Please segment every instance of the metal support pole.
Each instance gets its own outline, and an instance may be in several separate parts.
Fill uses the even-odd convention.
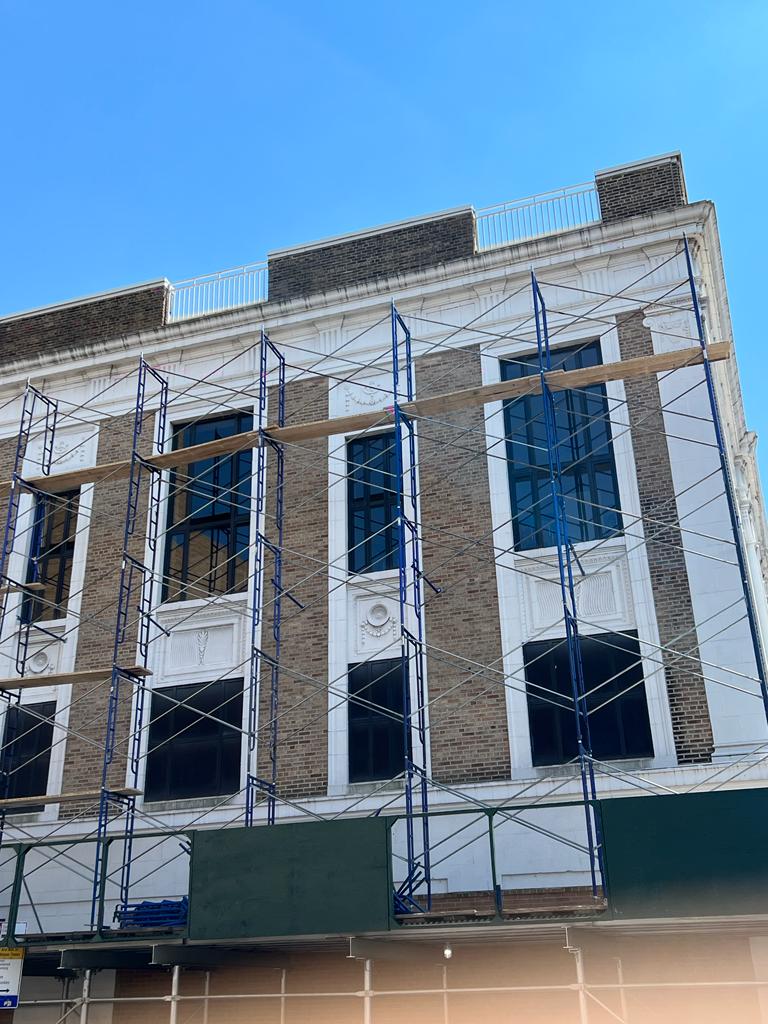
[[[204,978],[204,996],[203,1003],[202,1024],[208,1024],[209,1012],[209,1002],[211,971],[205,971]]]
[[[117,722],[122,689],[126,685],[135,685],[129,756],[129,772],[135,789],[139,778],[141,741],[146,691],[142,679],[134,679],[122,664],[122,646],[128,637],[129,614],[135,606],[135,591],[139,588],[138,654],[142,665],[146,667],[153,630],[159,628],[152,614],[156,576],[157,544],[160,528],[161,471],[145,460],[140,450],[149,380],[153,379],[159,388],[159,401],[153,445],[158,454],[164,450],[167,420],[168,382],[141,357],[139,367],[134,417],[128,496],[125,518],[111,681],[108,700],[91,908],[91,929],[99,925],[99,903],[106,877],[104,857],[111,808],[116,805],[124,808],[123,855],[120,879],[120,905],[124,909],[129,901],[133,837],[135,822],[135,802],[133,797],[119,797],[110,791],[110,770],[117,744]],[[146,536],[150,564],[140,562],[130,554],[131,541],[139,520],[142,477],[146,471],[151,477]],[[131,653],[129,664],[135,664],[136,656]]]
[[[281,981],[280,990],[281,994],[280,1003],[280,1024],[285,1024],[286,1020],[286,1010],[287,1006],[286,1002],[287,984],[287,972],[285,968],[281,969]]]
[[[49,475],[52,465],[53,448],[58,412],[57,403],[48,398],[27,381],[22,404],[19,431],[17,435],[13,469],[2,544],[0,548],[0,585],[3,589],[0,595],[0,634],[2,633],[9,595],[6,584],[23,581],[11,581],[8,576],[9,563],[13,552],[22,492],[27,489],[23,476],[24,463],[33,429],[41,423],[35,419],[36,409],[42,406],[42,424],[43,428],[40,467],[41,475]]]
[[[83,976],[82,990],[80,1004],[80,1024],[87,1024],[91,981],[91,969],[86,969]]]
[[[15,846],[16,852],[16,861],[7,917],[5,924],[6,944],[10,946],[15,944],[15,936],[19,910],[24,882],[24,876],[25,862],[29,847],[19,844]]]
[[[422,884],[426,889],[424,901],[428,911],[431,907],[431,873],[430,862],[425,662],[424,653],[423,581],[439,592],[425,577],[422,568],[416,473],[416,440],[414,423],[401,409],[401,398],[411,402],[414,397],[414,379],[410,332],[393,302],[391,310],[393,405],[395,428],[395,486],[397,490],[399,597],[403,699],[403,726],[407,873],[405,880],[395,893],[395,905],[399,913],[422,909],[415,892]],[[404,390],[400,382],[400,348],[401,336],[405,353]],[[421,856],[416,851],[416,817],[421,819]],[[420,805],[418,815],[414,809],[414,794]]]
[[[580,1024],[588,1024],[589,1020],[588,1005],[584,973],[582,949],[576,947],[572,947],[568,946],[569,951],[573,954],[575,961],[578,999],[579,1003],[579,1016]]]
[[[442,966],[442,994],[443,1016],[443,1024],[449,1024],[448,988],[447,981],[447,976],[448,970],[447,966]]]
[[[67,1016],[71,1009],[69,1006],[70,1000],[71,977],[69,976],[62,979],[62,1000],[59,1009],[59,1020],[61,1021]]]
[[[260,364],[258,410],[259,447],[257,453],[256,484],[256,509],[257,527],[251,593],[251,647],[248,694],[247,786],[246,791],[245,825],[254,825],[255,797],[259,791],[267,793],[267,824],[274,824],[276,813],[276,794],[278,770],[278,735],[282,600],[282,556],[284,525],[284,484],[285,456],[284,445],[276,441],[267,433],[269,356],[275,357],[277,368],[277,426],[285,425],[285,399],[286,381],[284,356],[262,330],[260,342]],[[269,668],[270,691],[268,729],[269,773],[264,779],[258,773],[256,761],[259,701],[264,666]],[[265,569],[268,552],[273,558],[272,588],[272,634],[274,653],[268,656],[261,647],[261,629],[264,617],[263,608]],[[270,449],[275,460],[275,485],[273,519],[270,536],[266,536],[265,519],[267,484],[267,454]]]
[[[172,966],[169,1024],[177,1024],[178,1018],[178,1007],[179,987],[180,973],[181,969],[179,964]]]
[[[714,430],[727,505],[744,597],[747,617],[765,714],[768,721],[768,673],[766,669],[765,654],[761,640],[748,568],[741,522],[723,432],[711,364],[708,358],[706,336],[697,292],[688,240],[684,237],[684,251],[698,339],[703,355],[703,365]]]
[[[364,960],[363,977],[363,985],[364,989],[363,996],[363,1018],[364,1024],[372,1024],[372,979],[373,961],[369,959]]]
[[[501,918],[503,909],[502,896],[502,889],[498,880],[495,839],[494,830],[494,812],[492,808],[486,811],[488,825],[489,847],[492,887],[496,916]]]
[[[617,979],[619,987],[620,1008],[621,1016],[625,1024],[629,1024],[628,1007],[626,994],[624,986],[624,981],[623,962],[618,956],[615,960],[617,971]]]
[[[597,896],[599,887],[605,885],[599,819],[595,811],[596,787],[592,756],[590,731],[580,643],[572,561],[572,546],[569,536],[565,499],[562,486],[562,474],[555,403],[546,375],[551,369],[551,359],[545,302],[534,272],[531,277],[538,352],[539,370],[547,443],[547,453],[563,615],[568,653],[571,686],[589,858],[590,873],[593,896]]]

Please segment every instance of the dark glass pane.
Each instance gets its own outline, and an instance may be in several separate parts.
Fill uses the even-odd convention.
[[[247,587],[247,551],[250,520],[252,453],[250,449],[236,454],[200,460],[179,468],[171,475],[168,520],[169,540],[166,546],[164,600],[168,601],[241,591]],[[241,413],[211,419],[179,428],[174,439],[174,448],[192,446],[252,430],[253,422],[251,414]]]
[[[372,781],[393,778],[402,772],[404,763],[403,696],[402,660],[397,658],[350,666],[348,678],[349,695],[359,698],[348,702],[348,722],[349,782]]]
[[[608,416],[608,405],[603,385],[593,385],[576,392],[554,392],[556,450],[560,461],[570,540],[575,542],[601,539],[620,531],[619,500]],[[527,396],[504,404],[507,461],[516,548],[521,550],[555,545],[556,541],[549,476],[544,402],[541,396]],[[575,348],[552,350],[552,369],[569,370],[597,365],[601,362],[599,341]],[[538,372],[538,356],[528,355],[512,361],[501,361],[502,379],[518,379]]]
[[[184,592],[182,585],[184,577],[183,567],[185,546],[185,534],[170,534],[167,539],[166,554],[166,576],[165,599],[169,601],[181,600]]]
[[[44,587],[35,589],[34,596],[25,600],[22,613],[28,621],[43,621],[65,617],[70,588],[72,564],[76,537],[76,527],[79,502],[79,489],[59,495],[36,498],[33,529],[30,544],[30,558],[27,570],[26,582],[42,583]]]
[[[241,725],[242,721],[242,680],[164,688],[153,692],[146,764],[145,795],[148,800],[170,800],[225,795],[239,791],[240,785]]]
[[[593,756],[606,760],[654,756],[639,645],[635,633],[609,633],[579,638]],[[578,755],[568,647],[565,641],[543,641],[525,644],[524,655],[533,761],[536,766],[565,763]]]
[[[395,521],[397,513],[396,464],[393,431],[385,434],[353,440],[347,444],[348,476],[348,523],[349,571],[354,572],[368,572],[395,569],[398,563],[397,527]]]
[[[44,795],[47,790],[53,732],[53,724],[56,708],[55,702],[44,702],[31,705],[10,705],[7,711],[2,756],[5,795],[10,798]],[[19,807],[24,812],[43,810],[43,805]]]

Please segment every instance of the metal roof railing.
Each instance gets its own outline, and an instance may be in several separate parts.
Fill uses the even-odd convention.
[[[172,285],[169,315],[169,320],[173,322],[212,314],[267,301],[268,273],[266,260],[223,271],[182,281]]]
[[[559,233],[600,221],[600,207],[595,183],[584,183],[477,210],[476,217],[477,249],[483,251],[535,238]],[[169,320],[173,322],[209,315],[267,301],[268,297],[268,266],[266,260],[182,281],[172,285]]]
[[[596,185],[592,182],[572,186],[479,210],[476,214],[478,250],[486,250],[556,233],[595,223],[600,221],[600,208]]]

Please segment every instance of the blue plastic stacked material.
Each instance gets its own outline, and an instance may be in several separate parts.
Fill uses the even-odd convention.
[[[144,901],[116,908],[114,918],[120,929],[165,928],[182,927],[186,925],[188,916],[188,896],[177,900]]]

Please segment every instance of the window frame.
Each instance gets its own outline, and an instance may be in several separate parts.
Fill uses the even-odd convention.
[[[45,795],[49,792],[53,762],[53,746],[58,707],[55,697],[43,700],[15,703],[8,706],[3,718],[2,737],[2,751],[0,757],[2,772],[1,788],[3,796],[9,798],[29,797]],[[19,739],[23,739],[34,731],[39,733],[40,741],[39,749],[29,758],[29,751],[22,748],[19,754],[9,754],[9,747]],[[31,769],[32,785],[25,786],[18,780],[25,780],[22,769],[38,759],[45,765],[44,769],[39,766]],[[39,813],[45,811],[45,805],[30,805],[16,806],[11,813]],[[14,768],[13,761],[16,757],[24,759],[18,768]],[[9,731],[13,726],[17,735],[9,740]],[[28,729],[23,722],[25,716],[32,719]],[[14,726],[14,719],[18,716],[22,721],[21,726]],[[34,709],[35,717],[31,716],[30,709]],[[44,717],[46,721],[41,721],[39,717]],[[19,792],[21,788],[29,791]]]
[[[160,604],[170,604],[209,600],[213,596],[234,596],[247,592],[250,573],[250,553],[253,512],[253,475],[254,471],[253,448],[249,447],[230,455],[216,456],[210,459],[211,467],[203,472],[212,477],[204,486],[212,489],[215,485],[215,476],[212,471],[226,461],[233,461],[232,481],[241,463],[245,466],[237,485],[237,492],[231,490],[223,500],[231,506],[227,513],[215,515],[210,513],[196,517],[180,512],[178,526],[172,524],[178,505],[185,500],[186,489],[178,480],[179,471],[186,475],[195,462],[170,469],[165,490],[166,512],[163,539],[163,575],[160,590]],[[195,532],[210,530],[212,534],[217,528],[228,532],[224,589],[218,589],[220,570],[217,563],[206,573],[190,571],[191,539]],[[196,416],[191,420],[173,423],[170,429],[173,451],[202,442],[190,440],[188,432],[214,423],[237,418],[237,431],[221,436],[236,436],[254,429],[254,409],[249,407],[218,414]],[[178,574],[172,567],[174,555],[181,550],[181,568]],[[239,551],[246,551],[247,559],[239,562],[236,556]],[[242,546],[236,538],[247,530],[245,542]],[[240,494],[244,509],[232,501]],[[238,572],[244,565],[244,579],[238,580]],[[215,547],[211,536],[211,551]]]
[[[566,492],[566,515],[570,502],[578,501],[578,515],[568,515],[570,538],[573,544],[620,537],[624,528],[609,401],[605,384],[600,383],[577,389],[563,389],[554,393],[557,412],[564,410],[567,433],[573,446],[591,449],[595,441],[593,429],[580,430],[579,422],[600,422],[602,435],[597,437],[594,451],[577,453],[575,458],[563,460],[564,445],[560,450],[564,482],[574,481],[573,499]],[[507,490],[515,552],[554,548],[549,469],[543,457],[540,464],[535,461],[536,448],[534,432],[538,427],[542,442],[544,432],[542,395],[528,395],[503,401],[503,428],[507,474]],[[600,338],[563,344],[551,348],[553,369],[561,368],[575,355],[578,368],[603,364]],[[538,352],[527,351],[499,358],[499,377],[501,381],[520,379],[538,374]],[[513,411],[521,409],[525,441],[514,441]],[[596,479],[599,474],[605,476],[610,489],[609,502],[599,502],[600,488]],[[596,414],[586,410],[589,403],[599,403],[600,411]],[[522,461],[515,447],[524,449],[526,460]],[[523,366],[531,368],[529,373],[520,372]],[[523,523],[531,524],[523,535]],[[520,490],[526,495],[522,501],[518,496]],[[594,356],[594,361],[584,362],[588,356]]]
[[[635,628],[580,635],[582,662],[584,668],[588,707],[603,704],[614,690],[620,695],[590,717],[593,757],[602,761],[651,760],[656,756],[646,674],[638,634]],[[538,769],[569,764],[578,755],[567,641],[563,638],[527,641],[522,649],[531,760],[532,766]],[[606,678],[602,683],[594,683],[595,674],[589,667],[596,653],[603,654],[609,665]],[[627,750],[627,734],[632,727],[645,736],[646,746]],[[601,732],[619,741],[619,750],[601,750],[599,746]],[[536,735],[542,721],[554,723],[553,737],[549,741]],[[546,746],[560,748],[555,760],[536,751]],[[566,699],[562,705],[555,704],[552,691],[563,694]],[[628,655],[626,669],[621,668],[622,654]],[[554,655],[548,667],[544,659],[548,654]],[[542,667],[547,667],[546,681],[542,681]],[[597,731],[595,727],[598,714],[602,716]],[[539,665],[534,678],[530,668]],[[533,690],[542,687],[543,691],[540,697]],[[637,709],[641,699],[643,707],[640,716]],[[609,728],[603,725],[613,719]]]
[[[32,507],[32,531],[26,564],[25,583],[46,582],[46,589],[39,594],[28,594],[23,597],[21,611],[22,622],[28,623],[61,621],[66,618],[72,585],[78,536],[78,522],[82,499],[82,489],[78,487],[54,496],[34,495]],[[51,537],[56,528],[56,514],[63,506],[64,512],[63,533],[69,529],[69,533],[62,541],[52,542]],[[49,576],[49,567],[51,562],[58,564],[55,578]],[[40,553],[36,556],[37,570],[33,563],[33,553],[37,548]],[[53,600],[48,599],[48,591],[53,583]],[[58,502],[56,498],[63,498],[65,502]]]
[[[387,659],[379,659],[349,664],[347,674],[347,759],[348,781],[351,785],[379,782],[390,779],[402,772],[405,758],[404,703],[404,685],[407,685],[408,669],[401,657]],[[390,687],[395,699],[387,709],[401,718],[393,718],[354,698],[369,692],[378,684],[384,687]],[[367,763],[368,772],[353,770],[353,739],[356,735],[365,737],[366,747],[364,759]],[[379,773],[374,767],[375,752],[374,747],[376,737],[386,733],[387,764]],[[360,679],[360,685],[355,687],[352,679],[357,675]],[[370,702],[385,706],[383,702],[370,698]]]
[[[173,803],[181,801],[201,801],[235,796],[242,790],[244,765],[243,756],[243,715],[246,695],[243,678],[171,683],[154,687],[151,692],[144,763],[143,799],[145,803]],[[194,757],[193,748],[202,746],[207,738],[192,735],[192,728],[199,723],[216,730],[217,785],[212,787],[210,792],[179,792],[174,790],[173,761],[175,751],[187,749],[187,757]],[[192,725],[174,722],[194,710],[189,699],[202,695],[202,702],[215,701],[213,708],[202,707],[203,712]],[[225,755],[233,759],[228,771],[224,764]],[[209,715],[221,719],[221,723],[212,722]],[[162,727],[153,729],[153,725],[162,721]]]
[[[346,496],[346,518],[347,570],[352,575],[364,575],[372,573],[397,571],[399,566],[399,535],[396,511],[401,499],[396,489],[372,486],[370,480],[356,480],[355,474],[361,472],[369,477],[376,473],[391,475],[394,484],[396,480],[396,433],[393,429],[361,436],[345,438]],[[383,439],[388,439],[390,443],[379,453],[386,457],[386,465],[381,469],[371,466],[375,456],[368,454],[360,461],[353,461],[353,450],[355,446],[368,448]],[[383,509],[383,524],[371,529],[370,519],[377,508]],[[364,522],[364,538],[358,537],[355,518],[362,515]],[[375,554],[372,544],[379,537],[383,538],[384,554]],[[364,496],[355,496],[355,490],[358,485],[368,493]]]

